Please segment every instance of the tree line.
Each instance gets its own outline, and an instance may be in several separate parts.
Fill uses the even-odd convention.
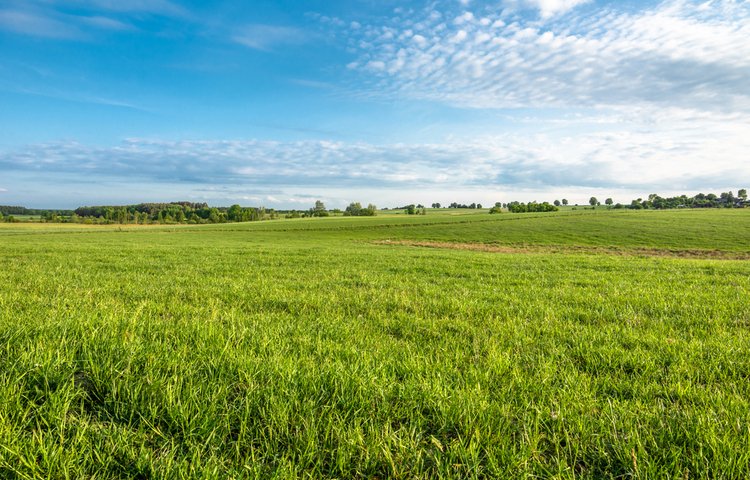
[[[30,216],[39,216],[51,213],[55,213],[59,215],[68,215],[72,214],[73,210],[53,209],[31,209],[21,206],[10,206],[0,205],[0,215],[7,216],[19,215]]]
[[[708,194],[700,193],[694,196],[683,195],[671,197],[663,197],[654,193],[650,194],[646,199],[640,198],[634,199],[628,204],[614,203],[612,198],[606,198],[605,203],[609,208],[620,209],[631,209],[635,210],[648,209],[655,209],[660,210],[667,209],[690,208],[741,208],[750,206],[750,203],[747,198],[747,189],[739,189],[736,196],[731,191],[727,192],[723,192],[718,195],[711,193]],[[592,196],[589,200],[589,204],[593,207],[602,205],[597,198]]]
[[[490,213],[500,213],[503,207],[507,209],[511,213],[525,213],[548,212],[553,212],[559,210],[558,206],[551,204],[548,202],[538,202],[534,201],[526,203],[516,201],[512,201],[504,204],[496,203],[495,206],[490,209]]]
[[[647,199],[638,198],[631,201],[630,205],[619,207],[619,208],[640,209],[663,209],[686,208],[742,208],[750,205],[747,199],[747,189],[740,189],[735,197],[732,191],[727,192],[723,192],[718,195],[712,193],[706,194],[700,193],[691,197],[684,195],[664,198],[656,194],[649,195]],[[618,208],[618,204],[613,207]]]
[[[285,218],[327,217],[332,215],[355,216],[375,216],[377,213],[377,206],[370,204],[364,208],[360,202],[351,202],[343,211],[337,208],[328,210],[322,200],[316,200],[314,206],[304,211],[292,210],[287,212]]]
[[[181,202],[159,203],[144,203],[120,206],[83,206],[74,210],[52,209],[31,209],[20,206],[0,206],[0,222],[14,222],[21,221],[14,216],[39,216],[42,221],[101,224],[115,223],[124,224],[198,224],[255,221],[278,218],[281,213],[287,218],[316,217],[326,217],[332,215],[355,216],[376,216],[378,207],[370,203],[365,208],[360,202],[351,202],[345,210],[335,209],[330,210],[319,200],[308,210],[278,211],[261,207],[243,207],[236,204],[229,207],[210,207],[207,203]],[[608,208],[625,209],[726,208],[740,208],[750,206],[746,189],[739,189],[736,195],[731,191],[717,195],[700,193],[694,196],[683,195],[671,197],[663,197],[657,194],[650,194],[646,199],[640,198],[634,199],[628,204],[614,203],[612,198],[607,198],[604,203]],[[566,198],[552,203],[534,201],[526,203],[515,201],[504,203],[498,202],[488,210],[492,214],[507,211],[512,213],[553,212],[570,204]],[[422,204],[410,204],[394,208],[411,215],[425,215],[428,209]],[[440,203],[432,203],[431,208],[481,209],[482,205],[478,203],[464,204],[454,202],[444,208]],[[602,204],[593,195],[589,200],[589,204],[593,209]]]
[[[115,223],[122,224],[201,224],[254,221],[270,218],[278,218],[277,212],[260,207],[242,207],[238,205],[233,205],[229,207],[211,207],[204,203],[182,202],[171,202],[169,203],[145,203],[121,206],[85,206],[77,208],[67,218],[51,212],[41,216],[43,221],[54,222],[86,223],[107,224]]]
[[[279,218],[282,213],[286,218],[325,217],[332,215],[355,216],[375,216],[378,208],[372,204],[364,206],[359,202],[351,202],[344,210],[336,209],[328,210],[323,202],[319,200],[308,210],[285,210],[278,211],[261,207],[243,207],[236,204],[229,207],[212,207],[205,203],[186,202],[150,203],[116,206],[83,206],[73,210],[35,210],[22,207],[0,206],[0,221],[9,222],[21,221],[12,215],[38,216],[43,222],[64,223],[107,224],[203,224],[256,221]]]

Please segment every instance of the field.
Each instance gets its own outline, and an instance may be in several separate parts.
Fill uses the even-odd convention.
[[[428,215],[286,220],[224,225],[160,227],[0,224],[0,478],[750,478],[750,210],[640,211],[587,210],[540,214],[452,214],[431,211]]]

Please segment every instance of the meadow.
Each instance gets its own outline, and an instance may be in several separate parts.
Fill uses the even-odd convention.
[[[0,224],[0,479],[56,478],[750,478],[750,210],[612,211],[603,210],[520,215],[430,211],[426,216],[384,215],[366,218],[317,218],[199,226],[90,226],[66,224]]]

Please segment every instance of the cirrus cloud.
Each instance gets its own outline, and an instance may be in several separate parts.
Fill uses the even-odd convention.
[[[307,37],[304,31],[293,27],[259,24],[246,25],[238,30],[232,39],[237,43],[255,50],[267,51],[271,50],[273,46],[288,44],[298,44],[303,42]]]

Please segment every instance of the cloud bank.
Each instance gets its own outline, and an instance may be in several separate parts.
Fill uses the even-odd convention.
[[[396,189],[431,188],[451,189],[472,188],[535,189],[585,188],[642,189],[650,191],[669,191],[732,186],[740,179],[750,179],[750,162],[737,161],[750,150],[750,138],[747,134],[748,116],[673,109],[650,113],[651,123],[639,124],[622,117],[583,118],[582,122],[602,121],[606,127],[598,131],[575,134],[538,133],[529,135],[505,134],[420,144],[313,141],[286,142],[266,141],[160,141],[133,139],[112,147],[96,147],[73,143],[55,143],[29,146],[14,152],[0,153],[0,169],[5,172],[32,173],[36,176],[74,175],[89,178],[105,178],[141,184],[172,183],[211,186],[231,185],[336,188],[358,189],[363,187]]]

